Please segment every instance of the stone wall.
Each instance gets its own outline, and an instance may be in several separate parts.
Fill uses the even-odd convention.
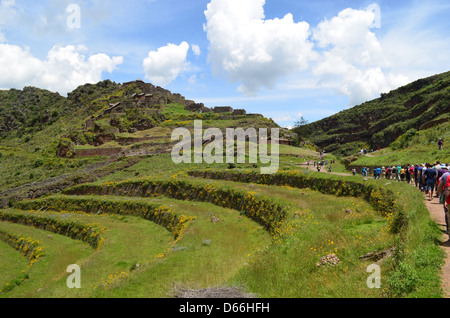
[[[242,115],[246,115],[246,113],[247,115],[246,110],[242,109],[237,109],[233,111],[233,115],[235,116]]]
[[[233,108],[228,106],[219,106],[221,107],[216,107],[213,109],[214,113],[218,114],[219,113],[229,113],[233,112]]]
[[[103,156],[110,156],[118,154],[122,152],[122,148],[97,148],[93,149],[78,149],[74,150],[75,157],[84,157]]]

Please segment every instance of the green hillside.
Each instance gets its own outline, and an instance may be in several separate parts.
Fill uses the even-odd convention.
[[[296,128],[295,131],[301,136],[308,139],[315,144],[328,152],[334,152],[347,155],[365,146],[369,149],[377,149],[387,147],[401,136],[412,129],[419,130],[450,121],[450,71],[442,74],[419,80],[385,94],[380,97],[316,122]]]
[[[442,139],[446,141],[450,140],[450,121],[428,129],[417,131],[413,129],[402,135],[388,147],[372,153],[362,156],[358,154],[344,159],[353,165],[358,166],[398,165],[399,163],[404,165],[409,164],[417,164],[432,163],[439,161],[446,164],[450,163],[450,149],[448,142],[444,144],[444,149],[439,151],[436,140]]]
[[[419,190],[402,183],[387,184],[379,180],[363,180],[358,176],[314,171],[306,167],[306,162],[321,160],[315,146],[301,136],[293,147],[293,133],[282,129],[281,136],[289,143],[280,145],[280,156],[274,159],[279,166],[278,172],[272,175],[260,174],[265,162],[175,164],[171,157],[171,134],[175,128],[182,127],[192,131],[195,120],[202,120],[204,128],[279,128],[271,119],[227,107],[209,108],[159,87],[139,81],[120,84],[105,81],[94,85],[83,85],[65,97],[39,89],[9,90],[1,93],[5,98],[1,105],[4,126],[0,138],[0,266],[3,274],[0,280],[0,298],[186,298],[193,294],[207,297],[296,298],[384,298],[389,297],[434,298],[444,296],[440,274],[445,255],[439,245],[442,234],[437,224],[433,222]],[[81,271],[81,288],[70,288],[68,266],[78,265]],[[380,288],[371,288],[368,283],[369,270],[376,263],[382,274]],[[423,142],[422,131],[406,142],[399,138],[397,147],[413,147]],[[333,171],[344,172],[343,164],[334,163],[335,156],[327,155],[326,159],[333,162]],[[431,128],[446,138],[449,127],[442,125]],[[51,119],[46,120],[47,108]]]
[[[98,177],[125,168],[139,160],[142,156],[169,153],[174,143],[171,139],[172,131],[179,126],[193,130],[194,120],[203,120],[203,129],[214,127],[224,129],[228,127],[254,128],[272,128],[279,127],[273,121],[258,114],[247,114],[245,110],[221,109],[210,109],[181,95],[139,80],[121,84],[106,80],[95,84],[87,84],[79,87],[65,97],[39,88],[27,87],[22,90],[13,89],[0,92],[0,172],[2,176],[0,183],[0,200],[8,202],[10,198],[32,197],[49,189],[56,191],[62,187],[84,181],[91,181]]]

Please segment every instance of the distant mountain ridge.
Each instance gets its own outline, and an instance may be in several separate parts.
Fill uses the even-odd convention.
[[[374,149],[387,147],[399,137],[412,129],[418,130],[430,128],[438,124],[450,121],[450,71],[416,81],[386,94],[382,94],[380,98],[367,102],[313,123],[295,128],[295,132],[328,152],[337,152],[341,149],[357,148],[365,144]]]

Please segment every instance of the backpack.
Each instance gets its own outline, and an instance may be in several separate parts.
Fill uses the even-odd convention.
[[[447,179],[450,175],[450,173],[445,173],[441,178],[440,180],[443,180],[443,185],[442,192],[440,196],[440,204],[444,204],[445,202],[445,189],[446,191],[445,185],[447,181]],[[438,191],[440,191],[440,187],[438,185]]]

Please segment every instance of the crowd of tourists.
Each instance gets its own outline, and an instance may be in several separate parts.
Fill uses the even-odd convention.
[[[439,199],[440,203],[444,205],[445,216],[447,227],[447,234],[449,234],[449,220],[448,211],[450,203],[450,164],[444,164],[438,161],[434,163],[402,165],[377,167],[372,171],[367,167],[362,168],[361,174],[365,177],[373,176],[374,179],[382,179],[395,180],[399,182],[405,182],[416,187],[425,194],[427,200],[432,201],[434,198]],[[353,175],[357,174],[356,170],[353,168]]]

